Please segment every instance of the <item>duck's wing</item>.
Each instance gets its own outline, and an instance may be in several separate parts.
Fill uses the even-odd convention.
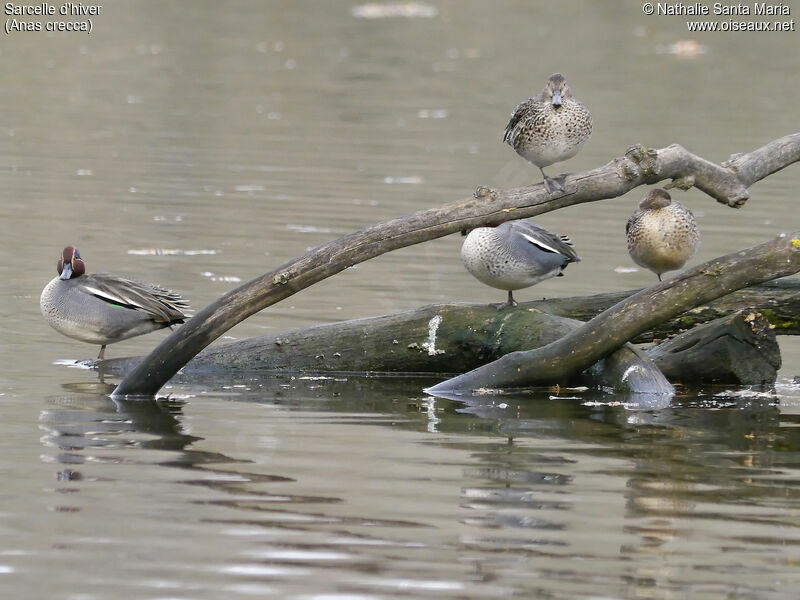
[[[527,241],[544,251],[559,254],[565,257],[568,262],[578,262],[581,260],[575,251],[569,237],[554,234],[543,228],[535,224],[528,221],[514,221],[512,225],[515,234],[519,235]]]
[[[99,299],[127,309],[141,311],[151,316],[155,322],[176,323],[182,322],[187,317],[181,309],[188,308],[188,303],[177,293],[157,285],[124,278],[108,274],[99,273],[87,276],[82,284],[84,290]]]
[[[513,112],[504,132],[503,138],[503,142],[507,143],[513,147],[514,143],[514,132],[517,125],[527,111],[531,100],[531,98],[520,103]]]
[[[640,217],[640,212],[642,211],[637,210],[631,215],[626,223],[625,230],[627,236],[629,232],[635,221]]]

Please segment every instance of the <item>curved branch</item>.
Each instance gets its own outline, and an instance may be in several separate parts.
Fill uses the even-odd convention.
[[[785,278],[741,289],[701,306],[697,306],[673,319],[659,323],[649,330],[642,333],[631,341],[635,343],[649,343],[656,339],[660,340],[675,334],[681,330],[687,330],[700,324],[731,315],[743,307],[752,307],[760,311],[768,319],[777,335],[800,335],[800,278]],[[533,308],[555,315],[586,322],[612,306],[641,290],[641,289],[616,292],[608,292],[589,296],[552,298],[520,303],[522,309]]]
[[[651,184],[667,178],[698,181],[703,190],[719,200],[738,207],[744,202],[741,190],[730,184],[735,178],[743,187],[750,184],[736,173],[760,173],[764,168],[774,172],[800,159],[800,132],[772,142],[751,154],[769,163],[759,168],[750,165],[748,155],[741,155],[735,168],[723,169],[693,155],[677,145],[660,150],[647,150],[638,146],[599,169],[567,176],[562,195],[548,195],[543,184],[497,192],[481,186],[472,198],[419,212],[370,227],[327,243],[225,294],[160,343],[116,388],[111,396],[152,396],[195,355],[236,324],[265,308],[351,266],[393,250],[440,237],[468,228],[534,216],[571,205],[617,197],[642,184]],[[727,178],[709,166],[729,172]],[[777,147],[790,149],[777,152]]]
[[[652,326],[698,305],[747,286],[792,274],[800,270],[800,232],[788,236],[784,234],[769,242],[707,262],[642,291],[615,305],[559,340],[535,350],[513,352],[496,361],[440,383],[426,390],[430,394],[445,393],[482,388],[512,388],[554,383],[565,379],[583,370]]]
[[[640,157],[644,169],[653,171],[654,180],[648,179],[647,183],[653,183],[665,179],[673,180],[666,188],[677,187],[684,190],[695,187],[712,197],[721,203],[734,208],[741,208],[750,196],[747,189],[754,183],[800,160],[800,133],[796,133],[775,140],[749,153],[742,153],[733,155],[721,165],[717,165],[691,153],[681,146],[675,143],[651,156],[652,150],[645,150],[639,146],[629,149],[628,153]]]

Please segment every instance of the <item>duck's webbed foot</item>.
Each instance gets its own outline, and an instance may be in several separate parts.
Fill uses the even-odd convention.
[[[516,307],[519,303],[514,300],[512,291],[508,291],[508,298],[507,302],[492,305],[499,311],[504,310],[503,309]]]
[[[546,189],[549,194],[552,194],[558,192],[564,193],[566,191],[564,186],[565,180],[565,176],[563,175],[556,177],[552,178],[545,175],[544,178],[544,184]]]

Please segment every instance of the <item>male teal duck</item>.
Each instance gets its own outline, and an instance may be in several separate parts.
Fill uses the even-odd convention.
[[[504,132],[503,141],[511,146],[519,155],[540,168],[548,193],[564,190],[561,178],[550,178],[544,173],[543,168],[552,164],[566,160],[575,156],[591,136],[593,124],[590,112],[581,102],[574,98],[565,78],[558,72],[549,77],[545,86],[541,93],[526,100],[516,107]]]
[[[556,235],[539,226],[524,220],[507,221],[494,227],[480,227],[473,229],[467,234],[461,250],[461,258],[468,272],[487,286],[509,291],[507,302],[498,306],[499,309],[517,304],[513,297],[513,291],[531,286],[551,277],[562,276],[567,264],[581,260],[573,248],[569,237]]]
[[[695,253],[700,243],[700,233],[692,212],[661,189],[652,189],[641,202],[638,209],[629,219],[626,225],[627,246],[630,255],[635,263],[654,272],[660,281],[662,273],[682,268]]]
[[[103,359],[106,345],[181,323],[188,317],[180,310],[189,307],[180,295],[157,285],[132,280],[108,274],[99,273],[87,275],[84,262],[75,246],[66,246],[57,265],[58,276],[45,286],[40,299],[40,309],[46,321],[61,334],[84,342],[102,345],[97,359]]]

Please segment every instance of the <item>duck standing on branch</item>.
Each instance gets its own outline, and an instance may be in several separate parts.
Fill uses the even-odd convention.
[[[692,212],[661,189],[652,189],[641,202],[639,208],[629,219],[626,225],[627,246],[630,255],[635,263],[654,272],[660,281],[662,273],[682,268],[695,253],[700,244],[700,233]]]
[[[58,276],[48,283],[41,294],[40,303],[41,311],[48,324],[64,335],[89,343],[102,345],[97,359],[103,359],[106,345],[184,322],[187,317],[182,310],[189,306],[179,294],[156,285],[100,273],[87,275],[85,264],[76,247],[66,246],[57,265]]]
[[[470,230],[461,248],[461,258],[468,272],[488,286],[509,291],[507,303],[498,305],[498,309],[516,305],[512,291],[529,287],[546,279],[563,275],[563,271],[569,263],[581,261],[568,237],[556,235],[539,226],[523,219],[503,223],[494,227],[480,227]]]
[[[581,102],[574,98],[565,78],[558,72],[549,77],[545,86],[541,93],[526,100],[518,105],[512,114],[504,133],[503,141],[511,145],[519,155],[540,168],[548,194],[563,190],[563,177],[549,179],[542,168],[574,157],[589,139],[592,133],[593,123],[590,112]]]

